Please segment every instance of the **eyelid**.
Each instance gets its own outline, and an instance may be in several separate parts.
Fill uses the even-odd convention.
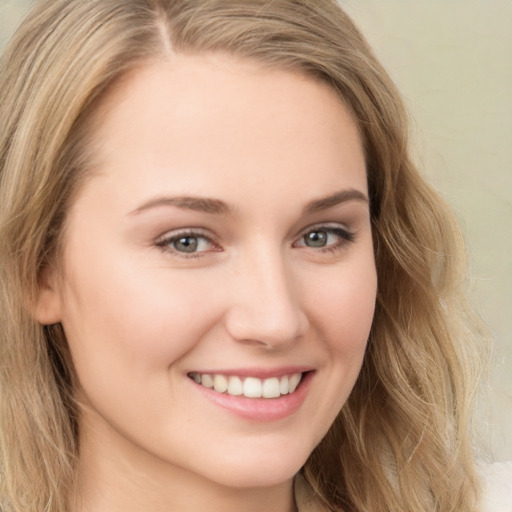
[[[180,228],[166,231],[164,234],[158,236],[154,242],[158,244],[166,241],[172,239],[182,236],[200,236],[209,239],[213,238],[203,228],[188,227],[184,228]]]

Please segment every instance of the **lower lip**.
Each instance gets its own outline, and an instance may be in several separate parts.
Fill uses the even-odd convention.
[[[242,396],[233,396],[226,393],[220,393],[196,383],[190,379],[190,381],[208,400],[221,407],[242,418],[254,421],[267,422],[280,420],[292,415],[301,407],[307,395],[314,372],[311,371],[304,374],[298,387],[293,393],[270,399],[262,398],[249,398]]]

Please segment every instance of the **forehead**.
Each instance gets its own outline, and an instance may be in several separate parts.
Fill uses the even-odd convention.
[[[365,162],[358,128],[349,111],[335,91],[326,84],[298,72],[268,68],[259,63],[220,54],[194,56],[176,55],[170,60],[152,61],[128,74],[111,92],[96,113],[93,126],[95,169],[102,179],[125,181],[133,174],[137,175],[137,190],[172,186],[174,193],[205,192],[216,195],[234,191],[238,185],[251,183],[255,194],[271,182],[275,188],[288,187],[309,178],[312,197],[324,195],[330,183],[344,174],[353,181],[352,185],[366,189]],[[342,183],[333,183],[331,188],[341,188]]]

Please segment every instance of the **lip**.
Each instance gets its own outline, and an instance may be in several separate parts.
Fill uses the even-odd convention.
[[[199,384],[187,377],[191,385],[208,400],[214,404],[241,418],[259,422],[268,422],[280,420],[289,417],[298,410],[306,399],[310,386],[315,374],[310,368],[289,367],[276,370],[269,370],[239,369],[231,371],[219,370],[211,372],[226,375],[235,375],[243,377],[270,378],[295,373],[303,373],[302,379],[296,390],[291,394],[283,395],[278,398],[249,398],[242,396],[234,396],[214,391]]]

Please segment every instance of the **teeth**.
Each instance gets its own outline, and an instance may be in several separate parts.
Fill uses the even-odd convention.
[[[196,382],[207,388],[213,389],[217,392],[237,396],[243,395],[248,398],[277,398],[282,395],[293,393],[297,389],[302,377],[302,373],[297,373],[283,376],[279,378],[275,377],[265,379],[261,379],[253,377],[226,376],[221,374],[201,374],[194,372],[188,375]]]
[[[239,377],[233,376],[229,378],[229,382],[227,390],[228,394],[235,396],[242,395],[243,393],[243,385],[242,381]]]
[[[217,375],[217,373],[214,377],[213,381],[214,385],[214,390],[220,393],[224,393],[228,388],[228,381],[226,377],[222,375]]]
[[[196,374],[199,378],[199,383],[208,388],[213,388],[214,386],[214,381],[212,376],[208,374],[201,375],[196,373]]]
[[[251,398],[255,398],[262,397],[262,387],[263,387],[261,379],[260,379],[250,377],[245,379],[243,388],[244,396]]]
[[[302,375],[300,374],[294,374],[290,376],[289,381],[289,393],[293,393],[296,389],[298,385],[300,382]]]
[[[262,392],[264,398],[275,398],[280,396],[280,383],[278,378],[270,378],[265,380],[263,383],[263,394]]]
[[[289,380],[288,376],[285,376],[281,378],[280,385],[280,394],[288,394],[289,392]]]

